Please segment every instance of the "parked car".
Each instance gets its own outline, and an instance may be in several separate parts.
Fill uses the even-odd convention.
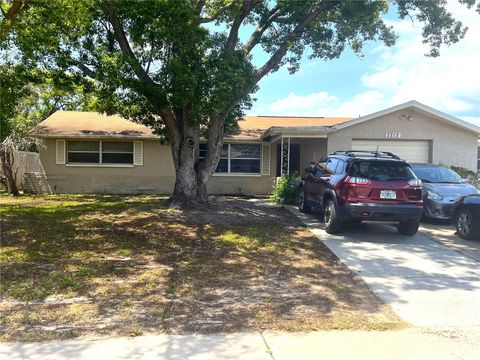
[[[473,239],[480,240],[480,194],[462,196],[456,200],[453,206],[453,212],[452,221],[457,230],[457,234],[464,239],[475,240]]]
[[[409,164],[392,153],[386,152],[351,151],[338,151],[328,157],[327,161],[323,167],[318,167],[304,174],[300,185],[299,208],[301,212],[309,213],[313,207],[320,208],[324,216],[326,232],[333,234],[340,232],[344,222],[374,221],[380,221],[397,223],[398,231],[402,234],[412,236],[417,232],[423,210],[422,181],[416,177]]]
[[[423,183],[424,197],[424,217],[434,219],[451,219],[454,201],[462,195],[478,194],[478,190],[474,186],[469,184],[465,181],[456,173],[450,169],[439,165],[423,164],[412,164],[412,168],[417,177],[421,179]]]

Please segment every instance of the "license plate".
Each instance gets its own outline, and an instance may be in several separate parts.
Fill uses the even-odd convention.
[[[383,199],[396,199],[397,197],[396,191],[388,190],[384,190],[380,191],[380,198]]]

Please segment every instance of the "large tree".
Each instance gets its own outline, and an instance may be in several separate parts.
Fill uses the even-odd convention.
[[[236,120],[250,104],[252,94],[262,78],[284,66],[292,73],[298,70],[302,56],[307,48],[309,57],[327,60],[338,57],[348,47],[360,54],[365,41],[378,40],[391,47],[395,42],[395,34],[383,19],[391,8],[402,18],[409,17],[423,25],[424,42],[431,46],[430,56],[437,56],[442,45],[455,43],[463,37],[466,30],[446,9],[446,2],[442,0],[314,0],[294,1],[230,0],[114,1],[81,0],[21,1],[2,1],[2,11],[5,18],[10,17],[2,28],[3,50],[11,50],[9,57],[26,64],[75,75],[92,83],[97,91],[103,112],[120,114],[152,126],[171,146],[176,175],[173,203],[179,205],[195,202],[205,202],[207,198],[206,183],[216,169],[225,131],[235,126]],[[208,142],[206,157],[200,160],[198,156],[198,143],[203,136]],[[255,67],[253,53],[262,53],[265,62]],[[461,0],[468,7],[475,6],[475,0]]]

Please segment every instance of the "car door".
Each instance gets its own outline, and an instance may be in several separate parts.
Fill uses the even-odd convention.
[[[335,170],[338,164],[338,159],[332,158],[326,162],[325,167],[322,173],[318,175],[313,175],[309,183],[310,187],[308,190],[309,198],[318,203],[323,205],[323,200],[326,188],[331,187],[329,182],[331,178],[335,173]]]

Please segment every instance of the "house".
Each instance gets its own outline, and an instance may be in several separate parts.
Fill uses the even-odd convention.
[[[411,101],[368,115],[353,119],[348,118],[264,116],[247,116],[239,122],[240,130],[237,134],[225,137],[223,149],[217,171],[209,181],[209,192],[217,194],[265,194],[270,193],[274,179],[282,174],[300,172],[313,160],[318,160],[337,150],[371,150],[390,151],[411,162],[452,164],[477,171],[477,156],[480,128],[417,102]],[[175,175],[171,152],[169,145],[163,145],[150,128],[119,117],[90,112],[58,111],[31,130],[31,134],[42,138],[45,146],[40,149],[40,157],[48,182],[54,191],[60,193],[172,193]],[[206,144],[200,144],[199,157],[204,154]]]

